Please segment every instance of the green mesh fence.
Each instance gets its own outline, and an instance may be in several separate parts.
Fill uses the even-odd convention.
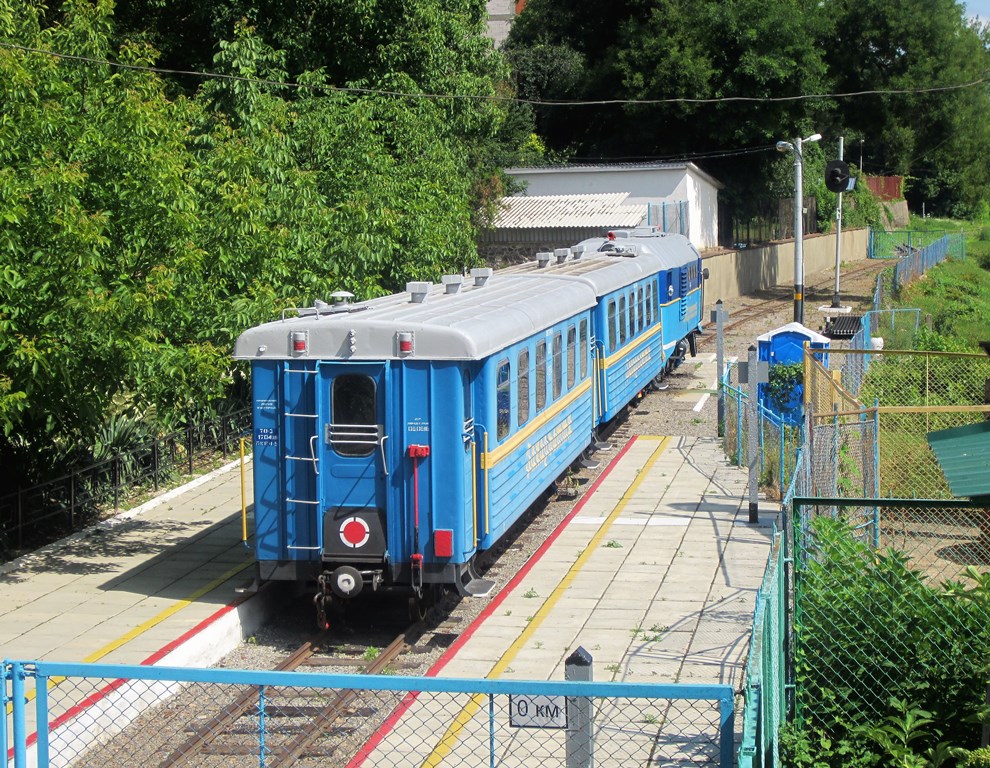
[[[990,579],[985,573],[990,562],[990,509],[969,502],[823,498],[796,498],[794,504],[794,673],[796,722],[817,752],[818,765],[845,765],[855,752],[883,754],[885,750],[870,737],[871,729],[892,722],[902,722],[910,710],[928,712],[937,725],[918,733],[910,750],[920,755],[941,740],[956,747],[974,748],[979,745],[981,726],[972,720],[984,701],[990,652]]]
[[[745,705],[743,716],[743,733],[738,759],[739,766],[762,766],[779,764],[778,735],[786,715],[784,633],[786,597],[783,541],[781,535],[775,532],[766,572],[758,594],[746,674]]]

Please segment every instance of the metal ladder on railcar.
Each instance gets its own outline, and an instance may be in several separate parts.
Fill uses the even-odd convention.
[[[301,505],[316,510],[319,506],[319,465],[317,444],[319,439],[317,397],[318,368],[293,368],[293,361],[286,361],[283,365],[282,389],[283,447],[284,500],[286,512],[294,505]],[[297,437],[307,438],[309,455],[295,455],[301,445]],[[289,545],[289,550],[320,551],[320,546],[302,547]],[[305,424],[311,424],[311,428],[298,435],[297,430],[305,430]],[[293,411],[292,404],[298,407]]]
[[[679,302],[679,320],[684,321],[687,315],[689,282],[688,270],[687,266],[682,266],[679,272],[680,289]]]

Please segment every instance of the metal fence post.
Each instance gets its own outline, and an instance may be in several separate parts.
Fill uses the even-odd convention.
[[[7,693],[8,687],[8,672],[9,666],[6,661],[0,662],[0,715],[0,752],[1,760],[6,762],[9,748],[9,741],[7,721],[7,707],[10,700]]]
[[[159,490],[159,441],[156,437],[152,445],[152,462],[153,480],[154,488],[156,492]]]
[[[737,404],[736,411],[737,426],[736,433],[736,466],[742,467],[743,461],[742,438],[743,434],[743,394],[740,388],[736,395]]]
[[[259,693],[258,713],[259,719],[258,733],[259,735],[259,764],[260,768],[265,768],[266,760],[266,728],[265,689],[265,685],[259,685],[258,689]]]
[[[719,700],[720,712],[720,765],[724,768],[733,768],[734,722],[734,706],[732,690],[730,687],[728,695]]]
[[[112,460],[111,467],[111,480],[113,488],[114,507],[115,511],[119,509],[120,503],[120,483],[119,460],[119,455],[115,454]]]
[[[717,378],[716,386],[717,394],[717,434],[720,438],[725,436],[725,393],[723,382],[725,372],[724,365],[724,325],[728,315],[724,308],[722,298],[716,301],[715,309],[711,312],[711,319],[716,325],[716,348]]]
[[[15,768],[21,768],[27,766],[26,754],[27,738],[26,715],[26,701],[24,681],[25,673],[23,663],[14,661],[10,666],[12,710],[12,720],[14,763]],[[6,709],[3,716],[6,717]]]
[[[592,700],[587,697],[568,697],[566,701],[567,720],[568,726],[566,733],[566,768],[590,768],[594,765],[593,746]],[[593,676],[592,657],[583,647],[579,647],[565,660],[565,680],[592,681]]]
[[[747,410],[748,451],[747,458],[749,470],[749,523],[755,523],[759,522],[758,507],[758,486],[759,482],[758,471],[759,454],[758,447],[758,374],[757,346],[751,344],[748,350],[748,366],[749,402]]]
[[[47,768],[49,764],[49,711],[48,678],[35,670],[35,702],[36,720],[35,727],[37,736],[36,740],[37,764],[40,768]]]
[[[494,694],[488,693],[489,717],[489,768],[495,768],[496,764],[496,745],[495,738],[496,722],[495,713]]]
[[[192,475],[194,470],[193,465],[193,427],[191,415],[187,415],[187,428],[186,426],[187,450],[188,474]]]

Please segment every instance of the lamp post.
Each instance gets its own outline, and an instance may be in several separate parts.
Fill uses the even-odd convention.
[[[822,138],[821,134],[816,133],[804,139],[798,138],[793,143],[785,141],[779,141],[776,145],[777,150],[781,152],[791,151],[794,155],[795,181],[794,218],[794,252],[795,256],[794,277],[795,281],[794,290],[794,321],[803,324],[803,290],[804,276],[803,253],[803,156],[802,147],[804,142],[817,142]]]

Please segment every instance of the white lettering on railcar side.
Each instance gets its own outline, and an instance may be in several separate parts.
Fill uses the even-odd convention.
[[[628,380],[636,377],[639,372],[651,362],[652,358],[652,349],[649,346],[635,357],[629,360],[626,370],[625,377]]]
[[[556,449],[560,447],[572,434],[572,417],[568,416],[563,422],[542,438],[528,447],[526,453],[526,462],[525,469],[528,474],[538,467],[545,467],[550,457]]]

